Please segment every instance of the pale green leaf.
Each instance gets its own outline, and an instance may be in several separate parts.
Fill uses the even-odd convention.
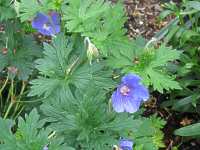
[[[195,123],[197,124],[194,124],[184,127],[181,128],[176,130],[175,133],[176,135],[183,136],[199,136],[200,134],[200,123]]]

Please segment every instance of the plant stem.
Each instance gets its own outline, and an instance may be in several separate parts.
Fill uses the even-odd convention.
[[[23,110],[24,108],[24,107],[23,105],[19,112],[15,115],[14,120],[16,120]]]
[[[10,111],[13,105],[13,103],[12,101],[9,105],[9,106],[4,116],[4,119],[6,119],[9,114]]]
[[[112,100],[110,99],[108,103],[108,112],[111,112],[112,108],[111,104],[112,106]]]
[[[178,15],[180,22],[180,23],[183,27],[184,25],[184,20],[182,15],[180,14]]]
[[[15,114],[16,114],[20,104],[21,98],[23,94],[26,87],[26,83],[23,81],[22,80],[22,85],[20,93],[18,97],[18,101],[17,99],[18,104],[17,102],[13,115],[13,118]]]
[[[14,95],[13,96],[14,87],[13,82],[14,82],[12,78],[11,83],[11,85],[9,91],[7,99],[7,102],[11,97],[11,100],[6,112],[4,116],[4,120],[5,119],[7,118],[14,103],[13,97]]]
[[[50,139],[57,133],[55,131],[49,135],[48,138],[49,139]]]
[[[8,75],[1,89],[0,90],[0,94],[1,96],[2,92],[6,86],[8,82]]]
[[[16,103],[33,103],[40,102],[46,98],[41,98],[39,99],[38,99],[30,101],[16,101]]]
[[[66,75],[69,75],[71,72],[73,68],[78,62],[80,58],[81,57],[77,57],[75,61],[71,64],[67,70],[65,71]]]

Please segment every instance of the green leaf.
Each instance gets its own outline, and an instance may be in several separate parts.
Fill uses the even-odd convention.
[[[38,79],[36,79],[31,82],[32,86],[30,91],[29,96],[42,96],[47,97],[51,95],[57,96],[59,97],[63,95],[64,91],[69,90],[71,85],[75,86],[76,88],[83,89],[92,83],[97,86],[95,87],[100,87],[107,90],[111,88],[115,85],[111,78],[112,72],[105,68],[104,67],[103,63],[94,63],[91,65],[85,61],[86,57],[86,51],[82,39],[76,41],[72,38],[68,38],[66,41],[64,34],[60,34],[55,38],[53,40],[52,45],[48,44],[44,44],[44,58],[39,59],[36,61],[37,65],[36,67],[39,71]],[[76,43],[80,43],[80,47],[76,47]]]
[[[60,80],[54,79],[50,79],[42,77],[38,77],[38,79],[33,79],[35,80],[31,81],[31,83],[33,86],[31,88],[31,92],[30,90],[29,96],[33,96],[37,95],[38,96],[43,96],[44,94],[44,97],[47,97],[53,93],[56,89],[60,88],[59,85],[60,84],[62,84],[62,81]]]
[[[31,19],[35,16],[37,12],[41,11],[42,7],[38,2],[37,0],[21,0],[19,7],[21,21],[23,22],[27,20]]]
[[[154,69],[154,67],[165,66],[169,61],[173,61],[174,60],[179,59],[181,52],[176,50],[172,50],[170,47],[166,47],[163,45],[161,45],[158,49],[154,50],[156,51],[154,57],[153,62],[152,60],[150,64]]]
[[[10,120],[5,120],[1,118],[0,119],[0,127],[2,130],[1,134],[0,135],[0,140],[1,142],[6,139],[9,140],[13,140],[11,128],[14,124],[14,122]]]
[[[199,33],[191,30],[186,30],[182,33],[181,38],[181,43],[182,45],[186,43],[188,41],[192,40],[194,38],[198,38],[199,37]]]
[[[115,137],[122,133],[130,131],[133,125],[138,122],[133,120],[126,114],[115,114],[111,112],[108,112],[107,108],[106,99],[106,95],[105,91],[98,88],[94,88],[91,84],[91,86],[83,90],[76,90],[74,96],[69,90],[66,97],[60,98],[51,98],[42,105],[41,108],[46,117],[48,122],[51,123],[50,126],[53,129],[60,135],[64,137],[67,143],[73,147],[80,148],[84,148],[90,150],[94,149],[99,150],[103,149],[108,150],[113,147],[111,146],[117,143]]]
[[[92,31],[100,22],[100,18],[101,19],[105,11],[106,11],[109,9],[108,4],[103,1],[105,0],[83,0],[85,1],[77,0],[68,0],[66,5],[63,8],[64,15],[63,19],[67,21],[67,22],[66,26],[69,32],[83,32],[90,31],[92,27]]]
[[[199,136],[200,134],[200,123],[195,123],[197,124],[189,125],[190,126],[183,127],[179,129],[175,130],[175,134],[181,136]]]
[[[1,71],[7,66],[8,62],[8,58],[3,55],[0,54],[0,61],[1,59],[0,64],[0,71]]]
[[[193,9],[200,10],[200,2],[196,1],[188,1],[185,5],[188,7],[195,8]]]
[[[114,56],[110,56],[107,60],[107,65],[108,65],[113,68],[123,68],[133,66],[135,62],[133,62],[138,60],[134,58],[137,58],[143,54],[144,52],[144,48],[146,44],[147,41],[143,38],[142,37],[138,37],[134,40],[130,42],[133,42],[131,43],[131,47],[129,48],[123,49],[123,52],[120,52],[122,53]]]
[[[142,123],[143,122],[139,119],[136,119],[134,120],[131,118],[126,115],[128,114],[120,114],[118,115],[117,115],[115,119],[111,122],[107,124],[105,124],[102,126],[100,127],[103,129],[108,129],[114,131],[121,131],[125,129],[128,129],[137,130]],[[125,121],[122,121],[123,120]]]
[[[13,10],[13,5],[11,4],[11,0],[0,0],[0,21],[5,21],[12,18],[16,17],[16,14],[14,8]]]
[[[156,117],[155,115],[148,118],[141,118],[137,120],[140,120],[140,124],[134,128],[133,128],[131,136],[135,143],[135,147],[136,146],[138,150],[157,150],[160,148],[164,148],[165,146],[163,142],[163,139],[164,135],[162,131],[161,130],[164,126],[166,123],[165,121],[158,117]]]
[[[154,89],[159,91],[159,92],[163,93],[163,89],[169,90],[172,89],[181,89],[181,88],[178,82],[173,80],[175,79],[169,76],[164,73],[154,70],[150,68],[149,67],[146,71],[147,75],[148,75],[149,79],[148,79],[151,84],[152,84]]]
[[[20,13],[19,15],[22,22],[33,19],[38,12],[43,12],[47,13],[50,10],[54,10],[55,8],[56,1],[55,3],[55,1],[47,0],[41,0],[43,1],[35,0],[21,0],[19,4],[19,13]]]
[[[159,17],[161,20],[165,19],[165,18],[173,13],[173,11],[169,10],[165,10],[161,12],[159,16]]]
[[[155,36],[154,36],[155,38],[160,40],[164,38],[165,42],[168,42],[177,31],[179,27],[178,28],[179,19],[177,16],[176,18],[172,20],[164,27],[158,32],[157,32]],[[169,37],[168,35],[169,33]]]
[[[5,54],[1,52],[0,55],[0,72],[4,69],[8,69],[9,67],[16,68],[17,72],[8,71],[9,77],[11,78],[15,78],[13,77],[17,76],[19,80],[28,80],[29,76],[31,75],[34,68],[35,68],[34,63],[35,58],[38,58],[41,54],[41,49],[32,36],[24,35],[22,35],[16,31],[20,29],[19,24],[18,22],[10,22],[6,24],[6,29],[5,33],[0,34],[0,38],[2,35],[2,41],[0,45],[0,49],[5,49],[7,45],[7,51]]]
[[[132,44],[126,35],[126,30],[124,27],[126,20],[124,8],[122,4],[123,3],[118,2],[118,3],[114,5],[110,5],[110,9],[108,11],[104,12],[104,16],[103,18],[104,22],[102,23],[100,27],[97,28],[93,31],[91,31],[84,33],[84,36],[88,36],[91,37],[92,40],[98,49],[100,49],[100,52],[105,56],[115,55],[116,56],[120,54],[120,53],[125,54],[126,54],[127,51],[131,49]]]
[[[103,0],[84,0],[86,1],[78,0],[69,0],[63,7],[64,19],[66,22],[66,27],[69,32],[79,32],[82,36],[89,37],[94,44],[100,51],[105,57],[111,54],[115,55],[119,55],[121,53],[125,53],[126,50],[131,48],[131,44],[128,38],[125,34],[126,34],[126,30],[124,29],[124,25],[126,21],[125,13],[124,8],[122,3],[118,3],[113,5]]]
[[[62,150],[66,149],[66,145],[62,145],[62,143],[63,139],[58,138],[48,139],[49,133],[50,135],[53,131],[49,129],[42,129],[43,126],[45,122],[39,119],[40,117],[35,108],[30,114],[25,116],[24,120],[21,116],[18,120],[18,127],[16,130],[16,134],[12,133],[11,128],[13,125],[12,121],[0,119],[0,126],[3,131],[1,132],[0,139],[0,149],[9,150],[14,150],[12,149],[19,150],[34,150],[43,149],[44,145],[48,145],[49,150],[56,150],[54,149]]]
[[[146,51],[139,59],[139,64],[136,64],[132,71],[139,74],[143,79],[145,81],[142,81],[148,85],[152,85],[155,90],[157,90],[162,93],[164,89],[168,90],[173,89],[181,89],[181,88],[178,82],[174,81],[174,77],[167,72],[166,67],[168,63],[174,60],[179,59],[181,52],[177,51],[178,50],[173,50],[167,47],[163,46],[159,47],[161,48],[155,49],[149,49],[149,51]]]
[[[172,109],[184,112],[186,112],[189,106],[190,109],[191,107],[194,108],[194,106],[192,104],[194,103],[196,105],[200,96],[198,93],[193,93],[195,94],[191,94],[191,95],[186,97],[182,99],[176,100],[173,105],[172,108]]]
[[[169,47],[162,45],[156,49],[157,48],[146,48],[145,44],[146,42],[140,38],[133,42],[134,47],[132,48],[131,52],[126,52],[129,54],[125,55],[122,55],[109,57],[107,61],[108,65],[114,68],[121,68],[123,73],[127,73],[131,72],[137,74],[142,77],[142,81],[145,85],[149,86],[153,86],[154,90],[157,90],[162,93],[163,93],[164,88],[165,90],[182,89],[177,81],[175,81],[175,76],[170,74],[167,67],[168,64],[180,58],[181,51],[174,50]]]

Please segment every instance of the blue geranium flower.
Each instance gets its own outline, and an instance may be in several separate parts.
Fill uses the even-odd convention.
[[[119,141],[119,145],[115,145],[113,146],[113,150],[133,150],[133,146],[134,142],[128,139],[121,138]]]
[[[122,78],[121,83],[118,87],[116,91],[112,94],[112,103],[113,107],[116,112],[127,112],[132,113],[136,112],[139,108],[141,104],[142,101],[145,101],[149,99],[149,93],[147,88],[140,83],[141,79],[139,76],[130,73],[126,75]]]
[[[51,36],[56,34],[60,32],[60,15],[56,12],[51,12],[47,15],[46,15],[42,13],[38,13],[36,17],[33,19],[32,23],[32,27],[42,34],[44,35]]]
[[[119,144],[120,149],[123,150],[133,150],[133,143],[134,145],[133,141],[126,139],[120,139]]]
[[[43,150],[48,150],[48,146],[46,144],[43,148]]]

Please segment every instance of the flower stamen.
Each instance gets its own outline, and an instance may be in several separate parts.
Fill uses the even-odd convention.
[[[48,24],[44,24],[43,27],[43,29],[48,30],[50,29],[50,26]]]
[[[129,87],[128,87],[125,85],[120,88],[120,93],[125,96],[127,96],[130,91]]]

